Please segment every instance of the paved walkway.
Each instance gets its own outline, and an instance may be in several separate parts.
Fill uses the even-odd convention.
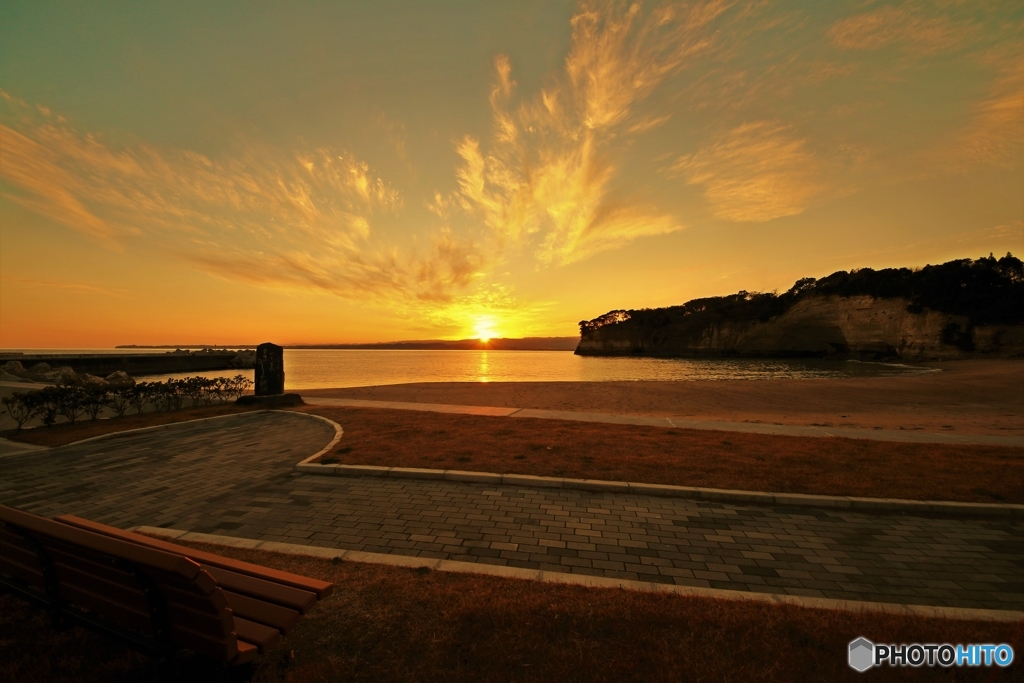
[[[250,413],[5,458],[0,473],[0,502],[44,515],[72,513],[123,527],[147,525],[268,540],[699,586],[830,598],[991,609],[1024,609],[1024,521],[923,517],[724,504],[647,496],[436,481],[327,477],[293,473],[293,464],[323,447],[334,436],[330,425],[299,413]]]
[[[42,451],[48,450],[47,447],[13,441],[4,438],[0,438],[0,458],[6,457],[12,455],[18,455],[29,452]]]
[[[479,406],[313,397],[303,397],[306,404],[322,406],[392,409],[502,417],[549,419],[704,430],[815,437],[833,437],[902,442],[992,445],[1024,447],[1024,437],[975,434],[939,433],[912,430],[891,430],[780,424],[757,422],[743,422],[712,420],[695,420],[685,418],[506,407]]]

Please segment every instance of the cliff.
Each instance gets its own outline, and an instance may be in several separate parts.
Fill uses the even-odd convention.
[[[589,321],[582,321],[577,355],[804,357],[925,360],[976,357],[1024,356],[1024,263],[1008,254],[1002,258],[965,259],[918,270],[902,269],[840,271],[820,280],[803,278],[784,294],[740,292],[734,295],[695,300],[669,308],[613,311]]]

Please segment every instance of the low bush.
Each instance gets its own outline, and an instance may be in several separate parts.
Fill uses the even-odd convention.
[[[83,388],[69,385],[48,386],[38,390],[25,393],[18,392],[1,400],[2,406],[15,422],[19,431],[30,419],[37,418],[46,426],[52,425],[60,415],[72,424],[85,413],[94,421],[107,406],[119,417],[124,417],[130,408],[140,415],[149,407],[158,412],[211,405],[215,402],[222,404],[239,397],[252,386],[252,381],[239,374],[233,378],[219,377],[215,378],[189,377],[182,379],[169,379],[165,382],[143,382]]]

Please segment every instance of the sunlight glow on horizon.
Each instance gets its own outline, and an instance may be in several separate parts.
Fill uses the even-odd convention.
[[[496,331],[496,324],[495,319],[491,316],[477,316],[474,322],[473,335],[483,343],[487,343],[492,339],[504,336]]]
[[[0,348],[60,348],[266,340],[295,344],[576,335],[578,322],[611,310],[674,305],[699,297],[788,288],[795,280],[858,267],[908,267],[1024,250],[1024,16],[1010,0],[987,3],[859,2],[734,5],[716,0],[689,3],[580,0],[574,5],[530,0],[504,5],[456,1],[442,6],[293,4],[254,10],[229,2],[200,7],[0,6]]]

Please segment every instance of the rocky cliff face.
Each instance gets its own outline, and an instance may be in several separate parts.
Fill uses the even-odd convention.
[[[669,320],[653,325],[627,320],[584,331],[576,351],[578,355],[727,356],[823,357],[841,358],[929,360],[976,357],[1001,357],[1024,356],[1024,325],[998,325],[972,326],[967,316],[949,314],[926,309],[916,313],[908,311],[908,301],[903,298],[876,298],[869,296],[813,296],[802,299],[783,313],[767,320],[711,321],[696,327],[684,320]]]

